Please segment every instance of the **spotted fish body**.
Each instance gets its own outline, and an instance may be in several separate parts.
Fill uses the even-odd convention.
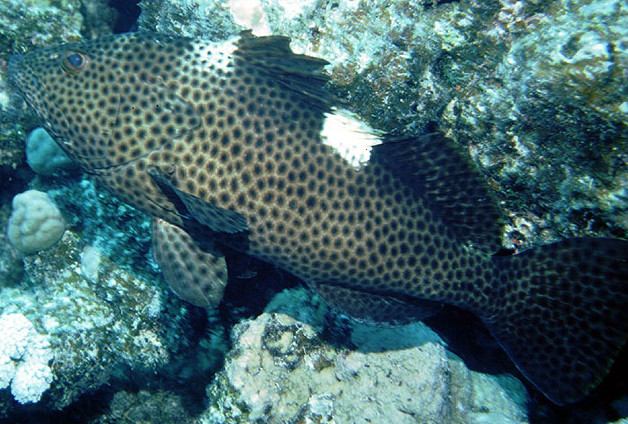
[[[187,281],[179,295],[204,307],[219,302],[226,277],[219,272],[221,246],[240,250],[296,274],[318,292],[327,302],[357,318],[375,321],[402,322],[417,318],[441,302],[467,309],[480,316],[522,372],[555,403],[576,401],[590,391],[606,373],[628,334],[628,249],[625,241],[606,239],[572,239],[510,257],[492,257],[499,246],[500,220],[491,196],[469,159],[447,140],[434,137],[422,140],[380,140],[375,133],[355,124],[351,116],[334,108],[334,100],[325,90],[324,60],[292,53],[285,37],[255,37],[245,33],[239,39],[219,43],[155,34],[127,34],[84,43],[71,44],[12,58],[8,68],[16,86],[66,151],[80,165],[124,201],[154,217],[154,247],[169,284]],[[347,139],[365,143],[360,152],[348,160],[339,147]]]

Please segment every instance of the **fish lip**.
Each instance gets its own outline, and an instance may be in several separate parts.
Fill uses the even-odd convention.
[[[31,92],[33,91],[28,89],[30,88],[23,85],[24,83],[20,83],[20,74],[24,72],[23,65],[23,58],[26,56],[22,54],[14,54],[9,57],[7,65],[7,70],[8,80],[10,84],[17,92],[29,105],[33,105]],[[39,81],[34,77],[33,79],[37,85]]]
[[[26,55],[20,54],[14,54],[9,57],[7,65],[8,73],[8,80],[22,98],[33,110],[43,123],[48,121],[43,115],[37,99],[37,94],[43,91],[38,76],[33,75],[31,79],[33,86],[26,86],[23,80],[21,82],[20,74],[30,71],[28,69],[24,69],[24,62],[23,60]],[[49,128],[45,128],[49,131]]]

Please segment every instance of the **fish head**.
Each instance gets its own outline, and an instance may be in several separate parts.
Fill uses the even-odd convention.
[[[148,33],[130,33],[89,41],[62,45],[11,57],[8,66],[10,78],[22,96],[39,117],[44,127],[55,139],[66,153],[87,171],[121,165],[138,159],[184,135],[199,125],[199,116],[192,104],[182,97],[180,80],[186,60],[190,59],[194,46],[188,38]]]

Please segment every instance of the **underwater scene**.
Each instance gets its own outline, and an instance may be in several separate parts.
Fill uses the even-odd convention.
[[[0,0],[0,423],[355,424],[359,423],[548,424],[628,423],[628,3],[613,0]]]

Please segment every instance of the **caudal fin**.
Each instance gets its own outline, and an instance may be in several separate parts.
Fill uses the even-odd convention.
[[[499,277],[488,313],[482,315],[485,323],[524,375],[554,403],[563,404],[577,401],[588,394],[605,376],[628,337],[628,242],[614,239],[576,238],[537,248],[509,257],[495,257]]]

